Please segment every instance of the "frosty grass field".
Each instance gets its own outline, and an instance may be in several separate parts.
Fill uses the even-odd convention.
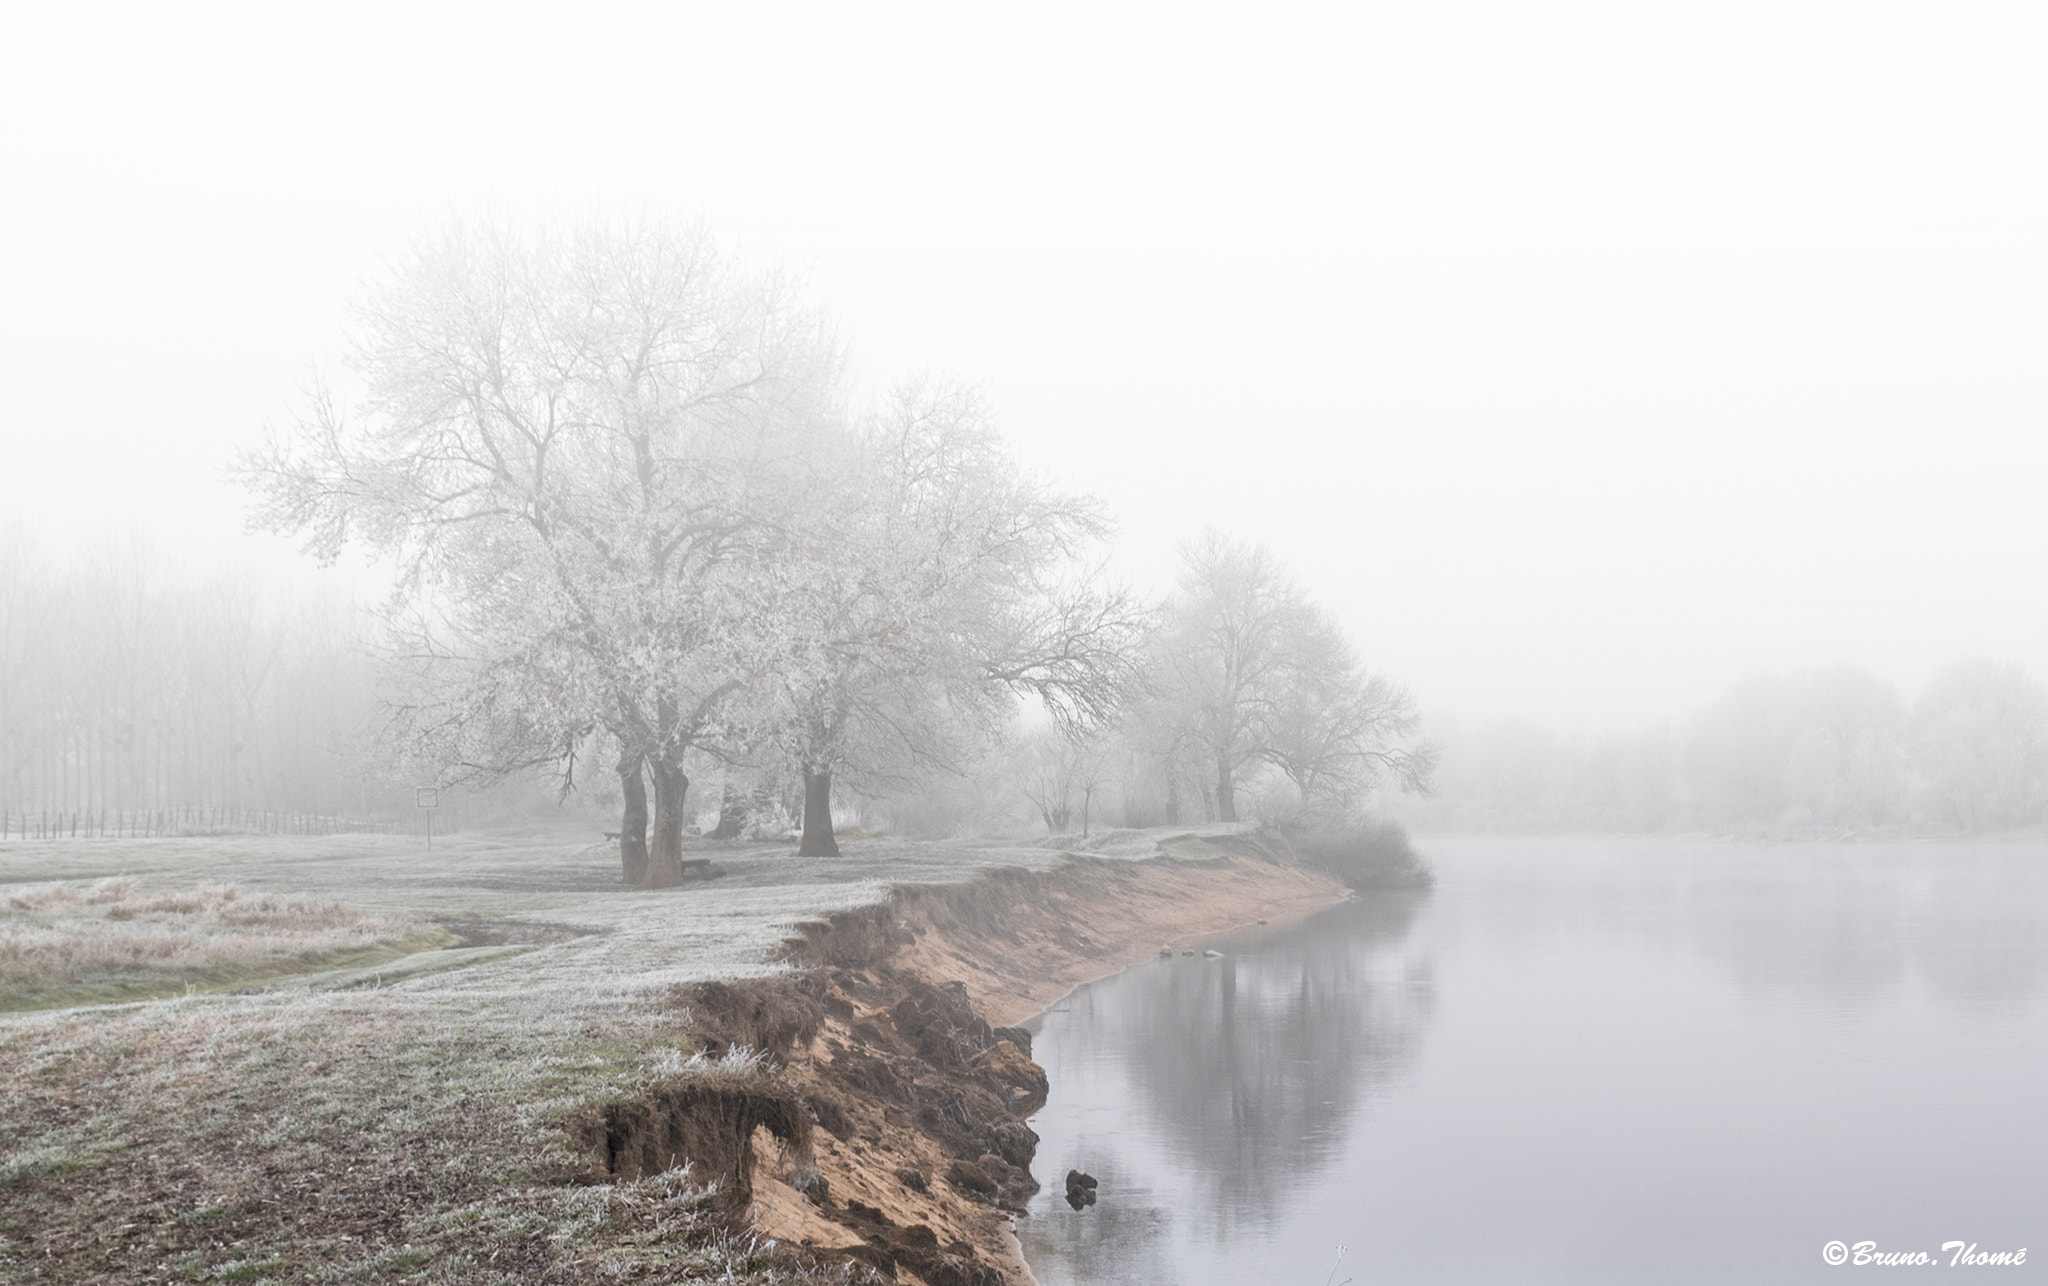
[[[690,1197],[672,1178],[591,1190],[553,1181],[582,1164],[560,1123],[570,1114],[678,1074],[688,1053],[674,985],[772,972],[769,956],[799,922],[881,898],[889,884],[957,881],[992,866],[1050,867],[1058,851],[850,839],[840,859],[795,858],[789,844],[705,845],[723,875],[658,893],[620,888],[616,852],[587,825],[564,825],[436,839],[372,836],[17,841],[0,853],[0,1278],[72,1264],[56,1281],[168,1265],[179,1276],[350,1280],[402,1269],[421,1280],[475,1279],[487,1247],[510,1258],[535,1238],[603,1272],[710,1251],[663,1233],[694,1217]],[[1115,855],[1149,855],[1157,837],[1132,837]],[[656,1213],[620,1218],[637,1201]]]

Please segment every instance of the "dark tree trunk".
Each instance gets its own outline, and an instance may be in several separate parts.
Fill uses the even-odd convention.
[[[831,773],[830,768],[815,770],[807,766],[803,769],[804,785],[803,826],[798,856],[839,856],[840,852],[833,834],[831,807]]]
[[[646,888],[668,888],[682,883],[682,837],[685,815],[684,810],[689,781],[679,764],[655,755],[648,758],[648,767],[654,788],[654,816],[645,883]]]
[[[631,888],[644,885],[648,863],[647,827],[649,818],[641,755],[629,752],[621,756],[618,767],[624,801],[619,841],[624,883]]]
[[[738,790],[728,777],[722,788],[718,825],[711,837],[721,840],[736,840],[744,833],[750,809],[747,796]]]
[[[1233,823],[1238,821],[1234,799],[1234,785],[1231,765],[1227,759],[1219,757],[1216,791],[1216,804],[1219,821]]]

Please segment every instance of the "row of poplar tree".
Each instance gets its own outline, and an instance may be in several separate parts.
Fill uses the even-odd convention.
[[[375,706],[371,672],[354,641],[353,609],[345,599],[287,591],[246,573],[194,577],[168,564],[139,539],[110,542],[76,558],[52,555],[15,527],[0,531],[0,831],[131,828],[134,818],[176,813],[182,825],[229,825],[241,817],[278,812],[358,818],[385,809],[392,793],[373,769],[368,738]]]

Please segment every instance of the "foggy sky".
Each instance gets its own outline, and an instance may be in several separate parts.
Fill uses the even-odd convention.
[[[1689,710],[1750,670],[1844,661],[1908,687],[1961,655],[2016,660],[2048,678],[2048,383],[2046,17],[2027,5],[1431,3],[1312,7],[962,6],[337,7],[312,20],[268,8],[12,12],[0,43],[0,512],[57,541],[132,525],[198,560],[279,554],[241,535],[240,497],[219,479],[229,452],[283,412],[310,363],[330,359],[352,284],[423,221],[484,202],[570,213],[652,202],[699,212],[753,257],[805,270],[875,379],[922,367],[984,382],[1028,463],[1112,502],[1132,575],[1163,584],[1174,541],[1210,521],[1271,544],[1348,623],[1369,662],[1409,682],[1428,710],[1602,725]]]

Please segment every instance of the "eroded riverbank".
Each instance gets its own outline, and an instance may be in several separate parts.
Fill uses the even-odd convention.
[[[736,1016],[731,993],[715,993],[703,1007],[712,1039],[745,1039],[793,1050],[782,1076],[818,1127],[807,1142],[759,1127],[748,1217],[757,1231],[909,1281],[981,1284],[1030,1281],[1013,1235],[1012,1218],[1038,1186],[1028,1171],[1038,1142],[1025,1119],[1043,1103],[1047,1085],[1019,1023],[1082,983],[1151,957],[1181,937],[1217,933],[1243,923],[1297,919],[1344,897],[1342,885],[1292,863],[1250,837],[1227,836],[1169,846],[1170,854],[1142,862],[1074,857],[1047,872],[994,870],[967,884],[900,888],[889,901],[810,924],[785,954],[804,974],[744,985],[753,1003]]]

